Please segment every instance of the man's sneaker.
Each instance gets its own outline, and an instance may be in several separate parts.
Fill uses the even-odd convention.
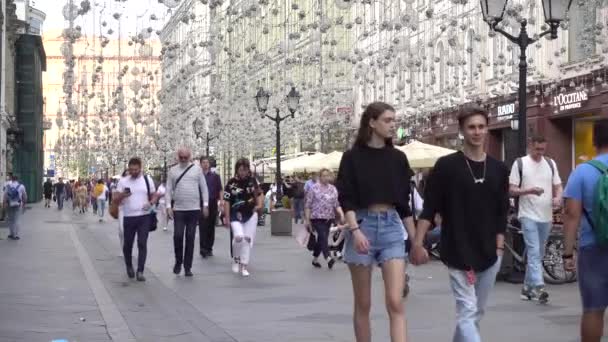
[[[251,275],[250,274],[246,268],[242,268],[241,273],[241,274],[243,277],[247,277]]]
[[[232,272],[235,273],[239,273],[240,269],[240,265],[238,261],[237,260],[233,260],[232,265]]]
[[[544,287],[532,287],[524,286],[521,292],[521,296],[520,296],[522,300],[534,301],[538,301],[540,303],[546,303],[548,300],[549,295],[548,294],[544,289]]]
[[[549,295],[546,291],[544,287],[545,286],[539,286],[537,289],[539,301],[541,303],[547,303],[549,299]]]

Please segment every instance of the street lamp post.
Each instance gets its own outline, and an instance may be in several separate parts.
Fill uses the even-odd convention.
[[[556,39],[559,25],[564,20],[573,0],[542,0],[545,18],[545,22],[549,25],[549,29],[539,34],[539,38],[533,38],[529,36],[526,28],[527,24],[527,20],[523,18],[520,22],[521,28],[518,36],[514,36],[500,28],[498,24],[502,21],[508,0],[480,0],[484,20],[489,25],[491,30],[501,33],[504,36],[510,41],[518,45],[520,49],[519,76],[519,91],[518,95],[519,109],[517,124],[512,121],[512,128],[518,128],[518,155],[526,155],[527,137],[527,126],[526,122],[527,102],[527,63],[526,50],[528,46],[534,43],[540,38],[550,33],[550,39]]]
[[[288,108],[290,115],[281,116],[279,108],[275,106],[275,116],[273,116],[266,114],[270,97],[270,94],[262,88],[259,89],[255,97],[257,106],[262,118],[268,118],[273,121],[274,121],[276,129],[276,175],[277,197],[277,203],[280,203],[282,196],[281,157],[280,136],[280,123],[289,117],[293,118],[295,117],[295,113],[299,107],[300,95],[294,87],[292,87],[286,98]]]

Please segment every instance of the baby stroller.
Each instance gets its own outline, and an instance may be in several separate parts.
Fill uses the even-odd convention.
[[[344,241],[346,232],[343,227],[332,224],[328,238],[328,243],[330,251],[330,257],[335,260],[343,260],[343,255]]]

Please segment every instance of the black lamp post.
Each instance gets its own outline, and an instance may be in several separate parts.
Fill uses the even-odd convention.
[[[527,126],[526,122],[527,100],[527,63],[526,50],[528,46],[536,42],[538,38],[542,37],[550,33],[550,39],[556,39],[559,25],[564,20],[573,0],[542,0],[545,18],[545,22],[549,25],[549,29],[539,34],[539,37],[535,39],[529,36],[526,29],[527,23],[526,18],[520,21],[521,28],[518,36],[514,36],[500,28],[498,24],[502,21],[508,0],[481,0],[481,5],[483,17],[493,31],[499,32],[510,41],[518,45],[520,49],[519,76],[519,93],[518,97],[519,105],[519,110],[517,124],[512,123],[512,128],[518,128],[518,154],[522,156],[526,154],[527,139]]]
[[[275,116],[271,116],[266,114],[270,97],[270,94],[262,88],[259,89],[255,97],[257,106],[262,118],[266,117],[275,122],[276,132],[276,175],[277,197],[277,203],[280,203],[282,196],[281,158],[280,137],[280,123],[289,117],[295,118],[295,113],[299,107],[300,95],[294,87],[292,87],[286,98],[288,108],[290,115],[281,116],[280,111],[278,107],[275,108]]]

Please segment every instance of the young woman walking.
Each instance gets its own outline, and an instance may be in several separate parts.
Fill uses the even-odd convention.
[[[415,229],[409,204],[409,181],[413,174],[405,154],[393,147],[392,140],[395,129],[395,110],[388,104],[377,102],[369,105],[362,115],[359,130],[354,146],[342,156],[337,181],[340,205],[344,209],[348,228],[345,245],[344,260],[349,266],[352,280],[354,304],[354,329],[357,342],[371,342],[370,318],[371,296],[371,278],[373,265],[377,264],[381,267],[384,282],[386,305],[390,321],[391,342],[406,342],[406,324],[402,294],[405,284],[404,274],[406,269],[404,234],[414,235]]]
[[[328,265],[329,270],[334,266],[335,259],[330,257],[330,251],[328,242],[331,225],[336,218],[337,213],[341,224],[344,220],[344,214],[338,202],[338,193],[334,185],[330,184],[331,178],[331,172],[327,169],[320,170],[320,177],[319,182],[315,183],[306,194],[305,207],[305,223],[309,231],[318,233],[315,247],[313,253],[313,258],[312,265],[317,268],[322,268],[317,258],[322,254]]]
[[[262,210],[263,204],[259,185],[256,179],[251,175],[250,168],[250,164],[247,159],[243,158],[237,161],[235,167],[235,177],[229,180],[225,187],[224,195],[225,203],[224,207],[225,219],[229,220],[233,238],[232,242],[233,258],[232,269],[234,273],[239,273],[243,276],[249,276],[248,266],[250,262],[250,256],[256,232],[258,215],[257,213]]]

